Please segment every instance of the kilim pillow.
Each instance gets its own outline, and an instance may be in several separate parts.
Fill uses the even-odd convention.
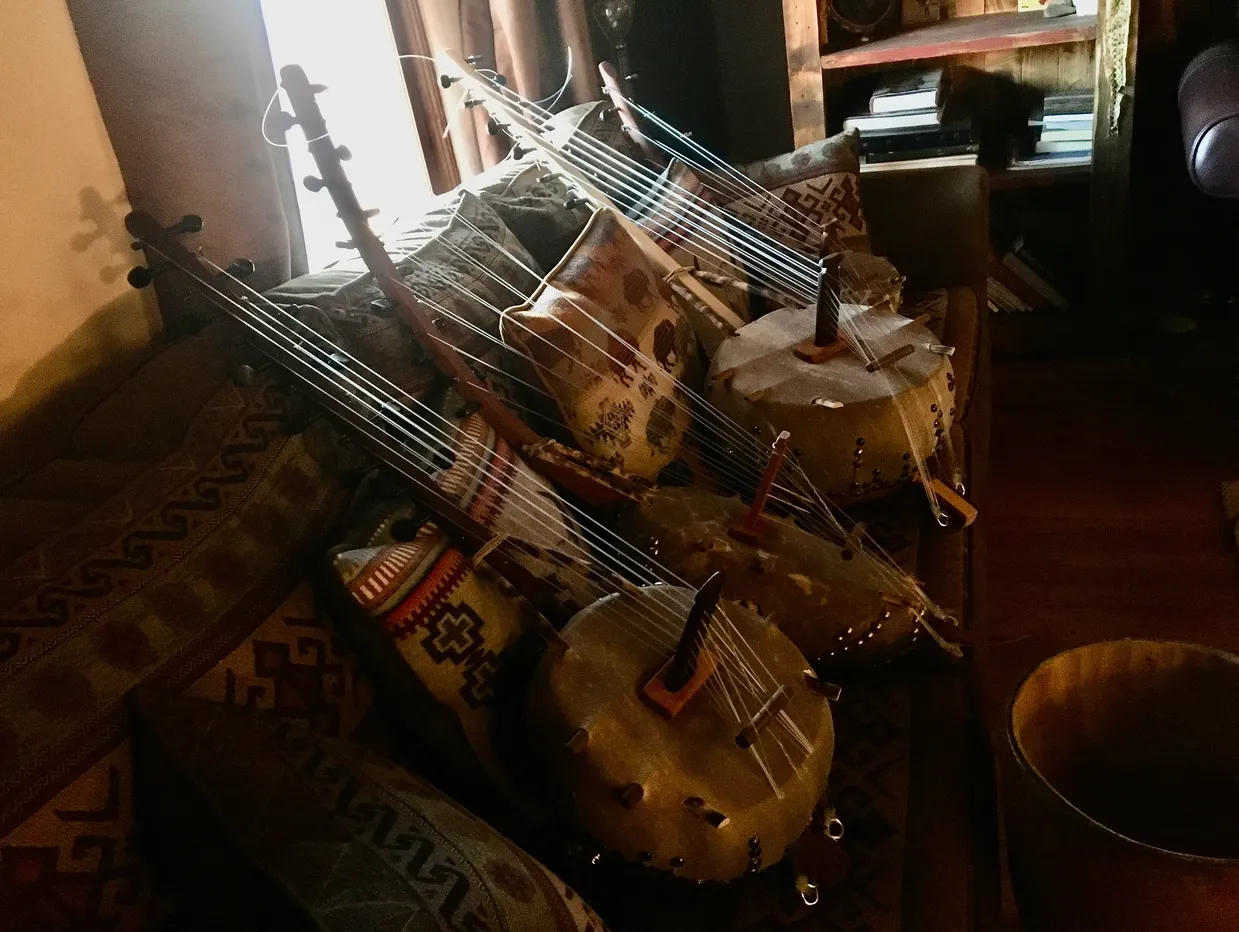
[[[548,121],[549,135],[561,149],[575,136],[586,137],[595,140],[607,149],[612,150],[620,157],[630,159],[644,165],[645,158],[640,148],[624,131],[620,120],[609,100],[601,100],[579,104],[553,115]],[[576,143],[580,150],[589,153],[603,153],[604,149],[592,145],[584,138]],[[601,157],[592,161],[600,164],[613,164]]]
[[[251,932],[292,929],[343,932],[505,930],[512,932],[603,932],[604,926],[586,903],[541,863],[418,777],[349,743],[323,738],[302,725],[142,689],[131,696],[141,841],[152,851],[178,898],[198,905],[203,927]]]
[[[481,195],[483,201],[494,210],[525,247],[542,269],[554,268],[560,261],[579,236],[592,213],[585,202],[569,207],[571,196],[562,182],[551,178],[544,182],[536,181],[513,190],[520,193],[486,194]],[[544,170],[534,165],[534,170],[540,173]]]
[[[737,256],[728,232],[703,214],[714,209],[699,202],[713,202],[715,195],[689,166],[674,158],[659,180],[659,184],[641,202],[632,216],[680,266],[716,274],[735,281],[737,285],[706,282],[705,286],[746,323],[750,320],[750,305],[744,267]],[[731,329],[693,303],[683,302],[684,308],[693,326],[698,341],[709,358]]]
[[[429,314],[440,319],[443,336],[473,356],[483,355],[494,346],[488,335],[498,335],[499,312],[533,292],[543,271],[495,212],[471,192],[459,190],[443,198],[409,230],[385,239],[405,283],[422,299]],[[436,377],[424,351],[387,303],[360,259],[351,259],[320,272],[303,276],[266,293],[276,303],[289,306],[315,305],[325,312],[343,336],[346,349],[400,387],[420,398]]]
[[[518,348],[531,362],[539,380],[556,403],[563,421],[583,450],[628,473],[652,480],[676,455],[690,420],[682,381],[695,368],[695,344],[692,328],[666,282],[653,268],[612,211],[597,211],[577,242],[528,303],[505,311],[502,327],[504,341]]]
[[[146,681],[226,704],[269,710],[331,735],[348,736],[367,706],[368,693],[304,581],[305,568],[348,497],[340,479],[352,456],[322,421],[295,435],[284,428],[289,402],[271,381],[262,378],[249,387],[218,384],[187,424],[179,448],[146,468],[72,528],[45,541],[0,571],[0,928],[43,931],[87,929],[136,930],[144,925],[151,892],[151,869],[133,845],[133,784],[122,698],[130,687]],[[135,421],[180,409],[173,395],[196,391],[153,363],[136,373],[124,393],[137,397],[168,396],[170,403],[126,412]],[[220,350],[206,331],[184,342],[207,352]]]
[[[518,695],[541,646],[529,606],[484,564],[476,567],[425,514],[405,502],[380,499],[358,522],[349,539],[330,553],[329,585],[337,619],[377,685],[399,725],[424,752],[428,773],[480,811],[499,802],[525,804],[512,773],[511,759],[504,760],[503,741],[520,740],[510,711],[524,707]],[[525,561],[534,574],[558,579],[584,603],[600,594],[580,571],[588,567],[587,552],[572,515],[561,507],[546,481],[533,472],[476,413],[461,420],[450,458],[455,462],[438,476],[440,486],[477,520],[529,549],[544,548],[550,557]]]
[[[805,233],[806,224],[814,231],[828,221],[832,246],[840,250],[870,252],[868,230],[860,196],[859,134],[845,132],[804,146],[789,153],[746,166],[743,173],[768,193],[745,196],[731,202],[727,208],[769,235],[802,250],[817,253],[819,246],[816,232]]]

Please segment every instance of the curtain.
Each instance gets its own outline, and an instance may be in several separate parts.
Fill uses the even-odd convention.
[[[491,67],[507,78],[509,87],[528,99],[537,100],[555,94],[565,79],[567,63],[566,48],[572,49],[572,78],[559,107],[595,99],[599,96],[596,62],[590,45],[585,0],[390,0],[409,10],[419,7],[428,53],[454,48],[464,55],[480,55],[482,67]],[[454,156],[460,178],[470,177],[502,159],[509,147],[506,138],[489,136],[485,130],[487,115],[481,107],[462,112],[459,89],[443,92],[446,118],[450,122]],[[419,86],[432,79],[437,89],[437,74],[426,64],[416,72]]]
[[[221,266],[241,257],[253,260],[258,268],[250,283],[261,290],[304,271],[304,255],[290,167],[282,151],[267,144],[257,129],[276,85],[259,0],[69,0],[69,7],[85,63],[133,206],[168,224],[191,212],[204,216],[204,230],[192,241]],[[189,298],[172,276],[156,281],[166,322],[174,324],[178,309],[188,310]]]
[[[403,56],[420,56],[402,61],[406,86],[425,157],[432,188],[436,194],[444,193],[460,183],[461,175],[451,135],[443,132],[447,124],[447,115],[438,80],[438,70],[433,62],[425,60],[433,55],[418,0],[386,0],[397,52]]]

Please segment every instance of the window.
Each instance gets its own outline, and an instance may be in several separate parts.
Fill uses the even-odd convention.
[[[353,154],[346,168],[363,207],[382,210],[372,223],[378,233],[423,211],[433,196],[384,0],[261,0],[272,58],[277,72],[287,64],[301,64],[312,83],[328,86],[317,99],[335,143],[346,146]],[[310,271],[316,271],[351,254],[335,244],[348,236],[327,192],[311,193],[299,181],[306,176],[318,174],[298,126],[286,136],[294,175],[298,179],[297,198]]]

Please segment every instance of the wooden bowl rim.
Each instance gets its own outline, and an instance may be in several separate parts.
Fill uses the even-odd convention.
[[[1159,847],[1127,836],[1099,822],[1079,808],[1055,788],[1026,757],[1015,734],[1014,725],[1014,707],[1024,686],[1041,668],[1061,657],[1082,651],[1115,644],[1143,644],[1184,648],[1196,654],[1211,654],[1239,668],[1239,656],[1220,649],[1185,641],[1150,638],[1116,638],[1079,645],[1060,651],[1036,663],[1020,679],[1007,704],[1006,715],[1006,728],[1008,744],[1021,771],[1031,776],[1036,788],[1049,794],[1086,823],[1106,835],[1149,852],[1196,865],[1226,867],[1239,866],[1239,856],[1223,858],[1192,854]]]

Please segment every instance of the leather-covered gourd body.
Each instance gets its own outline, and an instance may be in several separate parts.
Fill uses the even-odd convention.
[[[718,665],[704,686],[673,719],[651,703],[641,690],[672,655],[694,597],[693,589],[654,585],[609,596],[576,613],[561,633],[569,648],[562,656],[548,650],[533,677],[527,709],[531,733],[558,788],[570,797],[578,824],[610,852],[690,879],[725,881],[776,863],[807,828],[825,789],[834,747],[833,723],[827,700],[806,682],[807,661],[781,631],[735,603],[719,602],[704,650],[716,656]],[[785,709],[761,728],[754,746],[742,749],[736,737],[781,685],[790,693]]]
[[[706,387],[707,398],[720,410],[745,427],[761,433],[789,430],[799,463],[817,489],[840,504],[877,497],[917,477],[916,450],[925,458],[934,452],[942,435],[950,429],[954,408],[954,378],[948,357],[929,349],[938,340],[924,327],[887,310],[844,304],[843,311],[877,357],[911,344],[913,353],[871,374],[858,354],[849,351],[817,364],[797,358],[792,348],[814,335],[814,312],[801,309],[780,309],[741,329],[724,341],[713,359]]]
[[[890,660],[908,650],[917,638],[919,612],[900,583],[902,572],[868,553],[854,553],[799,528],[789,521],[766,515],[762,540],[754,546],[729,534],[749,508],[739,497],[724,498],[697,487],[657,489],[644,495],[640,503],[622,514],[616,530],[690,585],[699,586],[717,570],[727,575],[722,597],[743,604],[777,626],[822,673],[868,666]]]

